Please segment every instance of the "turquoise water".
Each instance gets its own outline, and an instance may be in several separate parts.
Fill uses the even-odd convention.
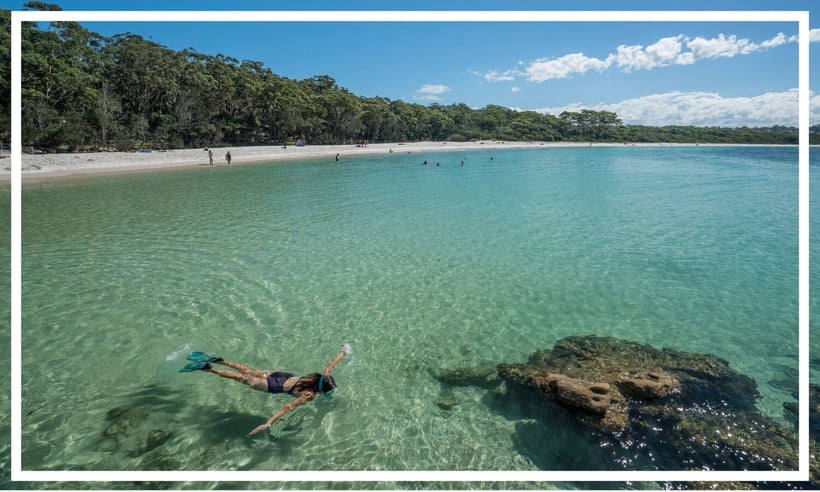
[[[525,361],[531,352],[575,334],[609,335],[662,347],[716,354],[759,382],[761,410],[779,419],[797,384],[797,148],[778,147],[628,147],[455,152],[374,156],[346,162],[310,161],[75,179],[23,186],[23,468],[27,470],[478,470],[623,469],[609,451],[582,440],[559,422],[536,447],[521,435],[530,423],[505,401],[503,389],[445,388],[433,376],[448,369]],[[244,436],[288,401],[205,373],[178,374],[187,351],[199,350],[257,367],[303,373],[319,371],[335,356],[342,341],[350,341],[354,352],[333,371],[340,388],[332,401],[320,400],[298,409],[260,438]],[[445,396],[459,403],[449,411],[435,404]]]

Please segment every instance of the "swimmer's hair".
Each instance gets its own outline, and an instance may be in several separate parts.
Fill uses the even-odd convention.
[[[306,390],[312,391],[318,393],[328,393],[337,387],[336,383],[332,376],[328,375],[322,377],[323,375],[319,373],[311,373],[311,374],[301,377],[294,386],[297,392],[300,392]],[[322,383],[322,388],[319,388],[320,380]]]

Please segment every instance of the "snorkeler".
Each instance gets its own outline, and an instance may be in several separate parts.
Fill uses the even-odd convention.
[[[227,361],[220,357],[212,357],[202,352],[193,352],[186,357],[191,363],[182,368],[179,372],[189,372],[200,370],[243,383],[257,390],[272,393],[286,393],[297,398],[284,406],[265,423],[252,430],[248,435],[249,437],[270,428],[272,424],[291,410],[314,399],[317,393],[322,394],[330,398],[337,387],[335,381],[330,374],[333,369],[351,349],[349,343],[343,343],[341,351],[327,366],[322,373],[314,373],[301,377],[285,372],[256,370],[239,363]],[[212,368],[212,363],[226,366],[240,372]]]

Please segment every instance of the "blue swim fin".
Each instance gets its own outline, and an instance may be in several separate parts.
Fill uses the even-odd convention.
[[[185,358],[193,362],[219,362],[224,359],[220,357],[212,357],[203,352],[196,351],[191,353]]]
[[[202,361],[198,362],[193,362],[183,367],[179,372],[192,372],[198,370],[210,369],[211,367],[210,363]]]

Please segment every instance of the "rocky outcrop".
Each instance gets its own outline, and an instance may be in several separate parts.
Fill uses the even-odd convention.
[[[661,398],[669,394],[679,383],[678,379],[663,370],[655,370],[644,373],[630,374],[625,374],[620,382],[619,387],[622,392],[626,395],[636,399],[648,400]]]
[[[536,376],[532,384],[546,395],[565,405],[600,415],[599,423],[602,428],[617,430],[625,428],[628,423],[628,398],[647,400],[657,399],[667,395],[677,386],[678,380],[664,371],[657,370],[642,374],[623,373],[609,381],[591,382],[561,374],[549,373]]]
[[[522,405],[530,405],[534,394],[543,401],[544,428],[548,430],[560,411],[588,432],[577,431],[593,442],[605,435],[614,463],[637,463],[658,469],[681,470],[695,469],[736,470],[797,470],[798,442],[796,432],[759,411],[755,404],[759,395],[755,381],[731,369],[727,361],[712,355],[691,353],[670,349],[659,349],[646,345],[607,337],[579,336],[561,339],[550,349],[536,351],[525,364],[501,364],[497,366],[498,375],[506,384],[507,400],[520,394]]]
[[[625,427],[628,419],[627,413],[626,398],[611,384],[604,382],[589,382],[582,379],[555,373],[538,373],[528,383],[546,396],[566,406],[578,409],[585,412],[600,425],[605,428],[618,429]],[[500,371],[503,378],[505,372]]]
[[[612,339],[604,339],[597,337],[574,337],[559,341],[552,350],[544,350],[534,353],[527,364],[502,364],[497,367],[501,378],[522,386],[535,388],[547,397],[564,405],[598,416],[582,415],[584,421],[610,431],[622,430],[627,427],[629,420],[629,402],[637,400],[648,401],[665,397],[680,385],[680,379],[663,368],[667,366],[658,354],[638,344]],[[716,373],[714,364],[708,364],[709,372]],[[626,354],[639,357],[628,359],[622,358]]]
[[[604,383],[599,383],[591,384],[581,380],[558,374],[547,374],[547,383],[553,392],[556,399],[564,403],[596,413],[603,414],[613,403],[611,385]]]

